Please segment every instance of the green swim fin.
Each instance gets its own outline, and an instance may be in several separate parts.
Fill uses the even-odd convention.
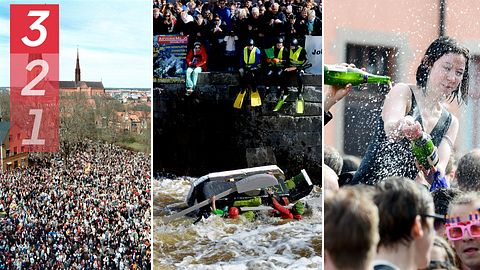
[[[246,90],[242,89],[238,94],[234,102],[233,106],[234,108],[241,109],[246,92]]]
[[[251,100],[251,105],[252,107],[261,106],[261,98],[259,94],[258,89],[254,89],[256,90],[251,90],[250,98]]]
[[[303,114],[304,112],[304,100],[302,95],[301,94],[297,97],[296,104],[296,113],[299,114]]]
[[[287,94],[285,95],[284,95],[280,98],[275,107],[273,111],[275,112],[279,110],[280,110],[283,105],[285,101],[288,97],[289,95]]]

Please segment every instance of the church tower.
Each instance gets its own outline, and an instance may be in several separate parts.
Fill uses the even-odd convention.
[[[77,57],[76,61],[75,76],[75,83],[79,83],[81,80],[81,74],[79,60],[79,56],[78,47],[77,50]]]

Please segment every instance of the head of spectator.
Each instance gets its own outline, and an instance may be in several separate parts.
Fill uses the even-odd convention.
[[[266,11],[266,7],[264,5],[260,5],[262,6],[259,6],[259,10],[261,15],[264,15]]]
[[[186,24],[192,22],[193,22],[193,17],[190,15],[189,15],[187,11],[182,11],[181,13],[181,17],[182,21]]]
[[[455,197],[459,196],[462,192],[458,189],[450,188],[439,188],[432,192],[432,196],[434,201],[435,213],[445,216],[449,213],[448,212],[449,204],[453,201]],[[437,235],[442,237],[446,237],[445,230],[445,220],[435,220],[434,225]]]
[[[325,247],[325,270],[331,270],[342,269],[346,270],[353,269],[357,270],[370,269],[372,260],[375,254],[377,244],[379,240],[378,229],[379,220],[377,208],[373,201],[369,192],[365,192],[363,188],[355,187],[341,188],[337,193],[329,193],[325,194],[324,219]]]
[[[284,48],[284,39],[282,37],[278,37],[275,42],[276,49],[279,49],[280,50]]]
[[[457,166],[457,162],[455,159],[454,155],[452,154],[450,157],[445,170],[445,176],[448,183],[450,183],[450,185],[451,187],[454,181],[455,181],[455,177]],[[456,187],[456,182],[455,185]]]
[[[195,18],[195,22],[199,25],[200,25],[204,24],[204,20],[202,15],[200,14],[198,14]]]
[[[236,3],[231,3],[229,9],[230,7],[230,13],[232,17],[236,14],[237,10],[237,7]]]
[[[243,8],[242,8],[238,10],[238,18],[239,20],[243,20],[247,18],[247,9]]]
[[[291,5],[287,5],[289,6],[286,6],[285,10],[285,14],[288,18],[288,15],[293,15],[293,7]]]
[[[341,173],[343,165],[343,159],[339,152],[333,147],[328,145],[324,145],[324,163],[334,170],[334,171],[338,176]]]
[[[227,8],[226,7],[225,3],[226,5],[226,0],[219,0],[218,3],[218,7],[221,9]]]
[[[387,179],[378,185],[374,200],[378,207],[380,220],[379,227],[380,241],[378,247],[376,260],[381,261],[386,261],[400,269],[418,269],[427,267],[430,260],[430,254],[435,234],[434,225],[434,219],[435,219],[433,199],[427,189],[411,180],[407,178],[399,177],[392,177]]]
[[[341,158],[343,158],[343,164],[341,172],[342,173],[350,172],[355,171],[357,170],[361,162],[361,160],[359,157],[351,155],[345,155]]]
[[[312,22],[313,21],[315,20],[316,16],[315,11],[313,10],[308,10],[308,21]]]
[[[288,22],[292,25],[294,25],[296,21],[296,16],[294,14],[290,14],[287,16]]]
[[[474,149],[460,158],[456,172],[456,178],[458,185],[459,189],[463,191],[480,191],[480,149]]]
[[[470,270],[480,270],[480,198],[480,192],[471,191],[458,196],[450,203],[447,222],[446,226],[447,236],[453,247],[463,266]]]
[[[246,0],[245,3],[245,8],[249,9],[252,8],[253,4],[252,5],[252,0]]]
[[[299,45],[299,44],[298,40],[296,38],[292,38],[290,42],[290,50],[294,50],[293,51],[297,50],[297,49]]]
[[[168,10],[165,12],[164,19],[164,23],[166,24],[170,24],[174,22],[173,20],[174,20],[173,16],[170,10]]]
[[[272,14],[276,15],[279,11],[280,6],[279,5],[278,3],[274,3],[271,7],[271,10]]]
[[[260,11],[258,7],[253,7],[252,10],[252,18],[257,19],[260,15]]]
[[[434,243],[433,247],[431,251],[431,258],[428,267],[420,270],[431,270],[438,269],[455,270],[459,270],[456,260],[455,254],[452,248],[448,242],[443,238],[439,236],[435,236]]]
[[[153,11],[153,17],[154,19],[158,19],[160,16],[160,9],[158,8],[154,8]]]
[[[204,11],[204,16],[203,16],[206,20],[211,21],[213,20],[213,13],[209,10],[208,9]]]
[[[309,12],[308,8],[304,7],[301,12],[300,14],[303,19],[307,19],[308,17],[308,10]]]
[[[339,189],[338,179],[338,175],[327,165],[324,164],[322,168],[323,170],[322,174],[323,174],[324,185],[323,188],[325,194],[330,193],[336,193]]]

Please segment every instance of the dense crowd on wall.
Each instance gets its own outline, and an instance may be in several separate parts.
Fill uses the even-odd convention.
[[[233,71],[237,68],[242,49],[246,46],[249,40],[253,39],[257,48],[264,49],[274,46],[278,38],[282,37],[287,45],[294,38],[298,40],[300,46],[304,46],[306,35],[320,36],[322,32],[322,4],[312,0],[283,0],[275,2],[269,0],[265,1],[259,0],[255,1],[247,0],[232,2],[221,0],[203,2],[199,0],[193,1],[177,1],[153,0],[153,35],[183,35],[188,36],[188,49],[192,48],[195,42],[199,42],[206,48],[206,52],[209,57],[208,70],[227,71]]]
[[[26,169],[18,169],[0,174],[0,269],[150,269],[151,264],[150,213],[150,159],[148,155],[122,149],[114,145],[88,141],[68,146],[70,150],[68,155],[62,152],[54,154],[45,154],[32,157],[32,166]]]

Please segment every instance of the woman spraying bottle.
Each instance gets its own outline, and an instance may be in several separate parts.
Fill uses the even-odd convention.
[[[386,97],[379,122],[374,135],[360,166],[350,184],[375,184],[390,176],[403,176],[420,181],[422,177],[421,171],[429,183],[437,187],[441,181],[441,187],[447,183],[442,179],[449,159],[458,130],[458,120],[443,106],[442,102],[456,99],[459,104],[466,101],[469,83],[468,65],[470,56],[468,49],[457,43],[454,39],[447,37],[440,37],[429,46],[416,72],[416,86],[399,83],[392,88]],[[426,168],[418,163],[412,151],[412,142],[424,137],[424,132],[430,135],[438,156],[438,162],[433,162],[437,165]]]

